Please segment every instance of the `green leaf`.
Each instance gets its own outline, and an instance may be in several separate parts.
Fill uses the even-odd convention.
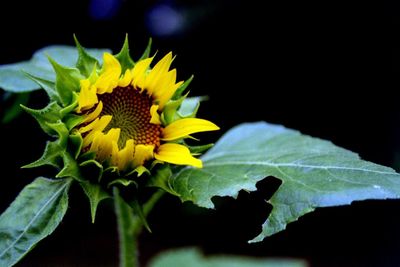
[[[63,150],[60,146],[57,141],[52,141],[54,142],[47,141],[45,149],[43,155],[37,160],[29,164],[22,167],[23,168],[33,168],[42,166],[47,165],[53,166],[54,167],[60,169],[62,168],[62,156]]]
[[[338,147],[327,141],[303,135],[297,131],[292,130],[279,126],[260,122],[239,125],[226,133],[202,158],[204,165],[203,169],[186,168],[174,176],[172,182],[173,187],[181,196],[183,201],[191,201],[200,206],[210,208],[215,207],[210,199],[214,196],[229,196],[236,197],[240,190],[255,191],[257,182],[271,175],[282,180],[282,184],[269,201],[273,207],[271,214],[263,226],[262,233],[251,241],[260,241],[264,238],[285,229],[286,225],[318,207],[345,205],[357,200],[400,198],[400,175],[390,168],[361,160],[357,154]]]
[[[73,97],[73,92],[76,92],[80,90],[80,80],[84,78],[80,73],[78,69],[69,67],[62,66],[51,58],[49,56],[49,60],[53,67],[56,74],[56,78],[55,87],[58,94],[63,105],[66,106],[72,103]]]
[[[173,195],[179,196],[179,194],[173,190],[170,184],[170,177],[172,176],[172,172],[169,164],[165,164],[157,169],[155,173],[148,178],[147,182],[147,186],[152,187],[156,187],[162,189],[167,192]]]
[[[23,110],[24,110],[35,118],[39,124],[43,131],[51,136],[53,136],[57,135],[57,133],[53,128],[48,125],[48,123],[55,123],[61,119],[60,113],[61,107],[55,102],[50,102],[45,108],[38,110],[29,108],[22,105],[21,106]]]
[[[177,110],[181,105],[184,100],[185,100],[186,96],[184,96],[176,100],[170,100],[165,106],[161,115],[161,118],[164,123],[164,125],[167,125],[171,123],[175,120]]]
[[[133,68],[135,64],[131,57],[130,58],[129,48],[128,35],[126,35],[123,46],[118,54],[115,56],[119,63],[120,61],[122,74],[125,74],[125,72],[127,69],[131,69]]]
[[[185,90],[190,84],[192,81],[194,77],[193,75],[187,80],[177,89],[172,98],[174,100],[181,98],[182,95]]]
[[[138,61],[142,60],[146,58],[149,58],[151,50],[152,43],[152,39],[150,38],[148,42],[148,44],[145,50],[142,55]]]
[[[92,223],[96,222],[95,221],[96,214],[97,208],[100,202],[111,197],[107,192],[102,189],[100,185],[91,183],[89,181],[85,181],[80,183],[80,184],[89,200],[91,213]]]
[[[63,149],[61,154],[62,156],[63,164],[63,168],[56,176],[56,178],[71,177],[81,182],[83,181],[83,179],[81,171],[79,166],[74,158],[67,152]]]
[[[89,77],[93,70],[96,66],[99,66],[99,63],[97,59],[89,54],[84,47],[82,47],[78,40],[76,36],[74,34],[74,39],[78,53],[78,58],[76,64],[76,68],[78,68],[81,74],[85,76],[85,77]]]
[[[200,250],[193,248],[183,248],[185,249],[173,250],[164,252],[153,259],[149,265],[149,267],[306,267],[307,265],[305,261],[292,259],[271,259],[253,258],[241,256],[222,255],[214,256],[209,256],[207,257],[201,254]]]
[[[62,220],[68,206],[68,197],[67,193],[71,183],[71,179],[53,180],[41,177],[25,187],[14,201],[0,217],[0,266],[11,266],[17,262],[37,244],[41,240],[52,233]]]
[[[56,101],[54,102],[60,103],[60,99],[56,91],[55,86],[55,82],[50,81],[45,79],[40,78],[25,72],[26,76],[30,78],[33,81],[40,87],[44,89],[48,96],[51,102]]]
[[[120,267],[138,266],[137,257],[137,249],[135,227],[135,220],[132,209],[122,198],[119,194],[118,188],[114,187],[113,190],[115,210],[117,218],[117,220],[120,248],[119,246],[120,258]]]
[[[51,82],[55,82],[55,73],[47,57],[51,57],[55,61],[62,65],[70,67],[74,67],[78,57],[78,52],[77,47],[60,45],[62,46],[51,46],[45,47],[35,52],[31,60],[10,64],[0,66],[0,88],[1,88],[7,91],[18,92],[23,92],[36,90],[41,88],[34,82],[28,77],[22,71],[29,73],[34,76]],[[111,52],[107,49],[87,49],[86,52],[101,62],[102,56],[104,52]]]

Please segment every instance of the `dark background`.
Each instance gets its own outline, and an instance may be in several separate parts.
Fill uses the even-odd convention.
[[[211,99],[202,105],[199,116],[217,123],[222,128],[219,135],[240,122],[264,120],[297,129],[306,134],[330,140],[338,145],[359,153],[363,159],[400,169],[400,112],[398,107],[400,62],[400,4],[390,0],[379,6],[347,2],[287,1],[274,2],[233,0],[161,1],[102,0],[76,1],[31,2],[3,1],[0,19],[1,31],[0,64],[29,59],[35,50],[50,44],[73,44],[72,33],[76,34],[85,47],[109,47],[116,53],[122,44],[125,33],[129,33],[132,54],[137,58],[145,47],[149,37],[153,37],[153,50],[162,55],[171,50],[177,55],[174,64],[178,71],[178,78],[186,79],[192,74],[196,74],[190,90],[192,95],[208,95]],[[177,198],[166,196],[155,209],[149,220],[153,234],[144,233],[141,238],[142,262],[146,261],[158,252],[169,248],[187,246],[200,246],[206,254],[222,253],[274,257],[292,257],[305,259],[313,266],[400,266],[400,204],[399,200],[356,202],[349,206],[319,209],[289,225],[287,230],[268,238],[264,242],[250,245],[245,242],[257,234],[269,210],[258,193],[241,193],[238,200],[216,198],[217,210],[207,211],[180,202]],[[54,233],[39,244],[18,266],[115,266],[117,261],[117,247],[115,217],[109,203],[100,207],[96,224],[90,224],[88,203],[79,187],[72,187],[70,207],[64,221]],[[43,171],[21,170],[19,166],[29,163],[40,155],[47,137],[41,133],[37,124],[26,114],[9,124],[1,125],[2,149],[3,157],[0,193],[0,211],[4,210],[22,188]],[[272,177],[257,185],[266,194],[280,184]],[[29,104],[35,108],[45,105],[46,97],[41,93],[33,93]]]

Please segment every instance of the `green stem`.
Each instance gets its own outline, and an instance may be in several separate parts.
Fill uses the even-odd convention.
[[[140,216],[135,215],[131,206],[126,203],[119,194],[118,188],[114,187],[113,189],[115,210],[117,219],[118,232],[119,238],[119,247],[120,267],[139,267],[138,254],[138,237],[141,232],[143,228],[143,221],[138,217]],[[152,195],[152,197],[143,205],[143,213],[144,217],[146,217],[159,199],[160,199],[164,192],[162,191],[158,191]]]

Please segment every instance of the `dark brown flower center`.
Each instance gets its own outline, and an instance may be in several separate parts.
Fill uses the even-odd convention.
[[[121,130],[118,145],[121,150],[124,147],[127,140],[132,139],[134,140],[135,145],[140,144],[155,145],[157,148],[160,144],[161,127],[162,126],[150,123],[151,117],[150,110],[152,103],[152,99],[144,92],[142,93],[131,86],[126,87],[118,87],[114,89],[112,93],[107,93],[98,95],[99,101],[103,101],[103,109],[100,116],[107,115],[112,115],[112,120],[103,132],[107,133],[110,128],[120,128]]]

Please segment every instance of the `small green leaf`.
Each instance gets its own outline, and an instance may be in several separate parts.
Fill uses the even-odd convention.
[[[149,267],[307,267],[306,261],[293,259],[271,259],[253,258],[241,256],[224,255],[212,256],[204,256],[198,249],[192,248],[183,248],[185,249],[173,250],[164,252],[154,258],[149,265]]]
[[[169,164],[165,164],[157,169],[155,173],[148,178],[147,182],[147,186],[152,187],[156,187],[162,189],[167,192],[173,195],[179,196],[179,194],[175,191],[174,191],[169,182],[170,182],[170,177],[172,176],[172,172]]]
[[[48,123],[55,123],[61,119],[60,113],[61,107],[55,102],[51,102],[45,108],[38,110],[29,108],[22,105],[21,106],[23,110],[24,110],[35,118],[39,124],[43,131],[51,136],[53,136],[57,135],[57,133],[53,128],[48,125]]]
[[[26,75],[22,71],[29,73],[38,78],[46,80],[50,82],[55,82],[55,74],[53,69],[47,58],[49,56],[57,62],[62,65],[70,67],[74,67],[78,57],[78,51],[76,47],[61,45],[63,46],[51,46],[45,47],[35,52],[31,60],[10,64],[0,66],[0,88],[1,88],[7,91],[16,92],[25,92],[40,89],[37,83],[34,82]],[[87,49],[86,52],[101,62],[102,62],[102,56],[104,52],[111,52],[107,49]]]
[[[214,144],[212,143],[209,144],[196,146],[189,146],[188,144],[188,147],[191,153],[194,154],[200,154],[214,146]]]
[[[74,158],[67,151],[66,153],[65,148],[62,152],[63,168],[56,176],[56,178],[71,177],[79,181],[83,181],[83,177],[80,169],[79,166]]]
[[[40,159],[37,160],[33,162],[22,167],[23,168],[33,168],[48,165],[52,166],[58,169],[62,169],[62,156],[63,150],[60,146],[57,141],[53,141],[53,142],[48,141],[45,148],[44,152]]]
[[[54,123],[46,123],[47,126],[51,129],[56,132],[59,138],[58,141],[59,145],[63,148],[66,148],[69,134],[69,131],[66,126],[62,121],[58,121]]]
[[[90,203],[90,207],[91,213],[92,223],[96,222],[95,221],[96,214],[97,208],[100,202],[111,197],[107,192],[102,189],[100,185],[91,183],[89,181],[85,181],[80,183],[80,184],[88,198]]]
[[[78,58],[76,64],[76,68],[79,69],[80,73],[86,77],[89,77],[92,72],[94,67],[99,65],[99,63],[97,59],[89,54],[85,49],[86,48],[82,47],[74,33],[74,39],[78,53]]]
[[[91,158],[93,159],[88,159],[79,164],[82,175],[82,177],[86,177],[84,178],[97,183],[100,182],[101,179],[103,175],[103,165],[98,162],[94,159],[95,157]]]
[[[137,186],[137,183],[135,181],[123,178],[118,178],[120,179],[115,179],[111,181],[111,182],[107,184],[107,188],[108,188],[114,185],[121,185],[126,187],[130,185],[132,185],[132,184]]]
[[[177,89],[172,98],[174,100],[181,98],[183,93],[188,86],[189,86],[192,81],[194,77],[193,75],[187,80]]]
[[[40,241],[52,233],[59,224],[63,218],[68,206],[68,197],[67,193],[71,183],[71,179],[50,180],[41,176],[25,187],[14,201],[0,217],[0,266],[11,266],[16,263]]]
[[[68,151],[76,160],[79,156],[83,145],[83,139],[80,133],[76,131],[75,133],[69,135],[68,146]]]
[[[45,90],[51,102],[55,101],[56,102],[61,104],[60,99],[56,91],[55,86],[55,82],[50,81],[45,79],[40,78],[33,75],[25,72],[26,75],[37,84],[37,85]]]
[[[130,56],[129,49],[128,35],[126,35],[123,46],[118,54],[115,56],[118,61],[120,62],[122,71],[122,74],[124,74],[127,69],[131,69],[133,68],[135,64],[133,60],[132,60]]]
[[[172,178],[173,189],[181,195],[182,200],[191,201],[200,206],[210,208],[215,207],[210,199],[214,196],[229,196],[236,197],[240,190],[255,191],[257,182],[269,176],[273,176],[282,180],[282,184],[269,201],[273,207],[271,214],[263,226],[262,233],[250,242],[261,241],[266,237],[285,229],[286,225],[318,207],[345,205],[357,200],[400,198],[400,175],[390,168],[361,160],[358,155],[349,151],[338,147],[329,142],[303,135],[296,131],[275,125],[260,122],[239,125],[226,133],[202,158],[204,165],[203,169],[185,168]]]
[[[149,58],[151,50],[152,43],[152,39],[150,38],[148,42],[148,44],[145,50],[142,55],[138,61],[142,60],[146,58]]]
[[[185,100],[186,96],[184,96],[176,100],[172,100],[168,102],[165,106],[161,115],[161,119],[163,120],[165,126],[171,123],[175,120],[177,110],[181,105],[184,100]]]
[[[55,87],[58,94],[63,105],[66,106],[72,103],[72,93],[80,90],[80,80],[84,78],[80,73],[78,69],[63,66],[58,63],[51,58],[49,60],[53,67],[56,74],[56,78]]]
[[[138,266],[137,257],[137,249],[135,227],[134,229],[135,220],[132,209],[122,198],[119,194],[118,188],[114,187],[113,190],[115,210],[117,218],[117,220],[120,248],[119,246],[120,258],[120,267]]]

